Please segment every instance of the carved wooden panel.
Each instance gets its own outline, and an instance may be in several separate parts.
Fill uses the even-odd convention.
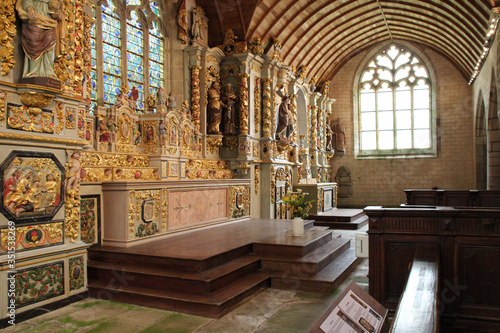
[[[398,302],[401,294],[404,289],[410,268],[410,264],[413,259],[416,247],[416,242],[410,243],[390,242],[385,244],[387,252],[385,259],[385,270],[386,296],[385,302]]]

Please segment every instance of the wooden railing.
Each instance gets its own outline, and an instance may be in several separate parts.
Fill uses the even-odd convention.
[[[438,283],[440,260],[439,249],[436,243],[419,243],[416,248],[415,255],[409,275],[406,286],[402,294],[390,331],[394,333],[406,333],[418,331],[420,333],[434,333],[439,332],[438,297]]]

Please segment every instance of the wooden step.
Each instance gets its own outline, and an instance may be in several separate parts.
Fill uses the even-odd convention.
[[[314,276],[308,276],[294,277],[289,275],[285,276],[282,274],[272,274],[271,279],[271,288],[290,290],[299,290],[309,292],[325,293],[326,294],[330,293],[337,289],[339,285],[343,282],[359,263],[361,259],[356,257],[354,248],[351,248],[346,251],[338,258]]]
[[[360,217],[365,216],[363,209],[347,209],[340,208],[320,213],[316,215],[310,215],[311,220],[312,218],[316,222],[320,221],[339,222],[352,222]]]
[[[89,285],[89,292],[91,297],[129,303],[161,309],[181,312],[191,314],[213,318],[219,318],[236,307],[240,303],[249,297],[269,287],[269,275],[259,272],[254,272],[243,277],[221,289],[208,295],[202,294],[189,294],[176,290],[140,287],[131,283],[124,285],[96,282]]]
[[[96,281],[105,282],[113,280],[118,276],[125,276],[136,285],[140,285],[162,289],[172,289],[181,290],[187,293],[203,293],[207,294],[219,289],[248,274],[256,271],[260,269],[260,263],[259,258],[251,255],[247,255],[208,270],[199,273],[193,272],[171,270],[165,267],[158,266],[154,267],[116,263],[103,262],[91,260],[88,261],[88,269],[89,280],[92,284]]]
[[[325,221],[321,220],[315,221],[315,225],[320,226],[326,226],[332,229],[351,230],[356,230],[361,228],[368,224],[368,217],[365,215],[357,218],[351,221],[345,222],[331,221],[329,220]]]
[[[294,237],[291,230],[287,230],[285,231],[253,243],[253,252],[260,254],[282,256],[301,257],[313,251],[324,244],[332,240],[332,232],[328,230],[306,229],[304,232],[304,236],[298,237]]]
[[[305,256],[299,258],[295,257],[288,257],[267,255],[262,255],[262,271],[270,272],[275,275],[279,272],[288,276],[302,277],[303,276],[313,276],[319,272],[339,257],[350,248],[350,239],[338,238],[333,238],[331,241],[318,248]]]
[[[129,248],[121,248],[102,246],[101,247],[89,248],[88,253],[89,260],[123,264],[128,265],[132,265],[153,267],[165,267],[169,269],[175,270],[195,272],[201,272],[233,260],[252,252],[252,244],[248,244],[213,256],[202,260],[169,257],[151,254],[142,254],[134,253],[133,247]]]

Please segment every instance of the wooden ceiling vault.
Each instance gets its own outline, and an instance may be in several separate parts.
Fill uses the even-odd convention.
[[[298,68],[307,64],[309,77],[317,76],[319,82],[332,79],[338,70],[351,58],[360,52],[380,42],[392,40],[399,40],[418,43],[434,50],[451,61],[467,80],[473,77],[478,61],[483,53],[493,11],[500,4],[498,0],[198,0],[197,2],[205,11],[209,19],[209,43],[211,47],[222,44],[225,30],[233,29],[239,40],[252,41],[256,36],[262,39],[267,55],[272,53],[272,37],[277,38],[282,43],[282,56],[285,64]]]

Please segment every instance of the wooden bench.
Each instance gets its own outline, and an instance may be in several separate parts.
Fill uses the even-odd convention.
[[[390,331],[396,333],[406,333],[410,332],[429,333],[439,332],[438,297],[438,287],[439,265],[440,258],[438,245],[434,243],[419,243],[416,248],[415,255],[409,275],[406,286],[402,294]]]

